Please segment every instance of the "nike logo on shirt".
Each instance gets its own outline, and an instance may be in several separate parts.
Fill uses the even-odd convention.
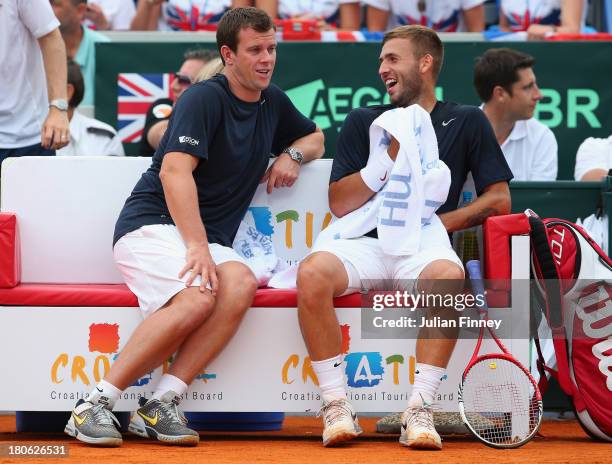
[[[451,122],[455,120],[457,118],[453,118],[447,121],[443,121],[442,123],[443,128],[444,127],[448,126]]]

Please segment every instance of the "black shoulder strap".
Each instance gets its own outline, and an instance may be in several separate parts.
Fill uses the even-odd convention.
[[[530,235],[534,255],[538,268],[535,277],[541,279],[541,283],[545,291],[545,315],[551,328],[554,329],[563,328],[563,313],[562,309],[563,297],[557,269],[550,246],[545,224],[539,217],[533,216],[529,216],[529,221],[531,230]]]

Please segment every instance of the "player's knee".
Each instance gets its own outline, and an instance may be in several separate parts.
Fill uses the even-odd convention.
[[[202,292],[198,291],[191,292],[190,299],[189,309],[186,313],[186,321],[192,327],[200,325],[210,316],[213,310],[215,302],[215,299],[209,291]]]
[[[247,308],[251,304],[255,295],[258,285],[257,281],[252,271],[245,266],[236,273],[235,280],[237,283],[235,293],[235,298],[239,299]]]
[[[304,259],[299,266],[297,276],[297,283],[298,293],[303,296],[310,294],[316,294],[328,291],[333,293],[333,283],[332,276],[329,275],[329,267],[325,263],[325,258],[321,255],[317,254],[313,254]]]
[[[424,269],[419,278],[419,279],[440,280],[464,280],[464,274],[463,269],[453,262],[449,260],[436,260],[431,263]]]

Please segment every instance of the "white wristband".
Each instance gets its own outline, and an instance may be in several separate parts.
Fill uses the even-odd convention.
[[[369,189],[375,192],[378,192],[388,180],[390,171],[393,167],[394,161],[389,156],[385,149],[383,152],[377,153],[370,159],[365,167],[361,169],[360,174],[364,182]]]

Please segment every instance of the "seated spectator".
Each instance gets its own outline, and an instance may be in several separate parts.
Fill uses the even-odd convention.
[[[67,93],[69,102],[68,113],[68,118],[70,122],[70,140],[68,145],[58,150],[56,156],[93,156],[102,155],[121,156],[125,155],[121,141],[115,129],[111,126],[98,120],[87,117],[75,111],[83,98],[85,89],[83,77],[78,64],[72,60],[68,60]]]
[[[586,139],[579,147],[576,158],[575,171],[575,180],[586,181],[598,181],[603,177],[607,175],[609,170],[612,169],[612,135],[607,138],[595,138],[591,137]]]
[[[232,4],[232,8],[254,6],[263,10],[273,18],[284,19],[290,19],[317,20],[320,29],[331,29],[338,28],[346,30],[359,30],[361,22],[361,6],[358,0],[316,0],[308,2],[303,2],[299,0],[233,0]]]
[[[430,28],[438,32],[455,32],[459,31],[476,32],[482,31],[485,25],[484,16],[484,0],[363,0],[367,7],[367,26],[369,31],[384,31],[399,25],[408,25],[419,24]]]
[[[533,181],[555,180],[557,175],[558,146],[554,135],[551,130],[533,117],[537,102],[542,98],[533,69],[535,59],[530,56],[512,49],[488,49],[478,60],[474,72],[474,85],[483,104],[482,109],[489,119],[507,162],[514,175],[514,180]]]
[[[217,24],[226,10],[231,6],[231,0],[138,0],[136,12],[131,24],[131,30],[202,31],[216,31]]]
[[[87,9],[85,15],[85,25],[93,29],[100,30],[129,30],[131,22],[136,10],[134,1],[128,0],[88,0],[87,5]]]
[[[500,0],[499,24],[502,31],[527,31],[529,40],[540,40],[553,33],[578,34],[584,26],[588,3],[587,0],[533,0],[529,1],[519,0]]]
[[[95,43],[110,41],[107,37],[82,25],[87,9],[87,0],[51,0],[52,7],[56,16],[60,22],[60,31],[64,40],[66,47],[67,56],[75,61],[80,65],[84,80],[86,89],[82,104],[92,106],[94,102],[95,60]]]
[[[187,51],[184,55],[184,61],[181,67],[174,77],[172,84],[172,89],[173,99],[167,98],[162,98],[158,99],[152,103],[147,113],[143,133],[139,148],[138,156],[152,156],[157,148],[167,127],[174,103],[182,94],[182,93],[194,83],[196,77],[205,64],[218,55],[214,52],[200,49]]]

